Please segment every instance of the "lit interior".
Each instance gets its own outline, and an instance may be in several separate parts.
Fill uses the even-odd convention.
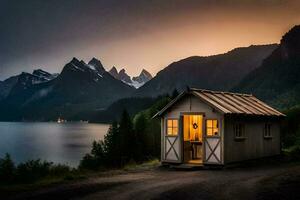
[[[203,116],[201,115],[184,115],[183,120],[184,118],[184,141],[200,141],[202,142],[202,127]]]
[[[203,123],[203,116],[201,115],[184,115],[183,118],[183,127],[184,133],[183,131],[184,139],[184,161],[185,163],[194,164],[201,164],[203,155],[202,154],[202,143]]]
[[[211,120],[206,120],[206,135],[209,136],[215,136],[219,134],[218,121],[219,120],[213,119]]]
[[[167,134],[170,135],[178,135],[178,120],[176,119],[168,119],[167,122]]]

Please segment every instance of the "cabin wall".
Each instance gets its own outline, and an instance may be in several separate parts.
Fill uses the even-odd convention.
[[[198,98],[193,95],[185,95],[187,96],[183,98],[176,103],[164,114],[163,118],[167,118],[165,117],[172,118],[179,118],[180,114],[180,113],[187,112],[196,112],[205,113],[205,117],[208,118],[216,118],[220,119],[222,118],[222,114],[221,114],[213,109],[213,108],[204,103]]]
[[[224,157],[225,163],[235,162],[240,161],[271,156],[280,154],[280,121],[271,121],[264,119],[260,119],[234,118],[226,116],[224,119]],[[235,123],[243,123],[245,127],[244,139],[239,139],[235,137],[234,128]],[[264,138],[264,134],[263,132],[265,123],[271,123],[271,132],[272,138]]]
[[[219,123],[219,128],[221,137],[223,137],[223,114],[222,114],[218,112],[208,105],[204,103],[198,98],[193,95],[187,95],[177,102],[167,111],[165,113],[162,117],[161,126],[161,157],[162,155],[161,160],[164,161],[165,159],[165,146],[164,146],[166,143],[165,139],[166,133],[166,120],[169,119],[176,119],[180,120],[180,117],[182,113],[197,113],[204,114],[203,123],[204,126],[205,124],[205,120],[208,119],[218,119]],[[179,135],[180,142],[182,145],[182,136],[180,132]],[[223,142],[221,145],[221,149],[223,149]],[[221,155],[222,159],[223,161],[223,155]],[[181,130],[181,128],[178,129]]]

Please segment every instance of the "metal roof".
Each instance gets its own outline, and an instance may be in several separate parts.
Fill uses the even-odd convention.
[[[159,116],[165,112],[169,108],[186,94],[191,94],[197,97],[205,103],[207,104],[224,114],[244,114],[249,115],[272,116],[285,116],[285,115],[261,101],[252,95],[250,94],[245,94],[226,92],[215,91],[200,89],[192,88],[188,90],[190,91],[183,92],[160,111],[153,117]]]

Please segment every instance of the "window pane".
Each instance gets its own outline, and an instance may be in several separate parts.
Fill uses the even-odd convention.
[[[218,135],[218,128],[214,128],[213,131],[213,135]]]
[[[214,128],[218,128],[218,121],[217,120],[213,120],[213,126]]]
[[[170,135],[172,135],[172,128],[168,128],[167,134]]]
[[[167,125],[168,127],[172,127],[172,120],[167,120]]]
[[[207,128],[207,136],[212,136],[213,134],[213,132],[211,128]]]
[[[178,120],[172,120],[173,122],[173,127],[178,127]]]
[[[178,133],[178,128],[173,128],[173,135],[177,135]]]
[[[212,123],[213,120],[207,120],[206,122],[206,126],[209,128],[211,128],[213,124],[213,121]]]

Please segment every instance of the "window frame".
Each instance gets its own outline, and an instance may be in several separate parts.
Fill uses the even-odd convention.
[[[263,130],[263,135],[264,139],[269,139],[273,138],[271,128],[272,130],[272,124],[267,122],[268,123],[264,123]]]
[[[219,119],[215,118],[209,118],[205,119],[205,136],[208,137],[220,137],[220,124]],[[208,120],[212,120],[212,128],[211,126],[212,133],[214,129],[213,125],[213,121],[217,121],[217,127],[218,133],[217,135],[211,134],[213,135],[208,135],[207,132],[208,128],[207,125],[207,121],[210,121]]]
[[[241,122],[236,122],[238,123],[234,123],[233,127],[233,131],[235,140],[245,140],[246,138],[246,124]],[[237,126],[239,131],[239,134],[237,134],[237,133]]]
[[[166,127],[165,125],[166,129],[165,134],[167,136],[171,136],[175,137],[179,136],[179,119],[177,118],[166,118]],[[173,129],[174,129],[173,125],[173,121],[177,120],[175,121],[177,121],[177,133],[175,134],[173,134]],[[172,120],[172,128],[171,126],[172,130],[172,134],[169,134],[168,129],[169,129],[168,122],[170,120]]]

